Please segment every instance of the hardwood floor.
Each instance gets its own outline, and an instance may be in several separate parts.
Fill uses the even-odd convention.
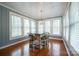
[[[47,47],[46,47],[42,49],[34,49],[34,50],[29,48],[29,42],[28,41],[22,42],[18,44],[8,47],[4,49],[0,50],[0,56],[68,56],[68,54],[65,47],[63,40],[58,40],[55,38],[56,39],[52,38],[54,39],[50,39]]]

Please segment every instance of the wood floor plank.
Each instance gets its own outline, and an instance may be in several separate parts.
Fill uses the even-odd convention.
[[[42,49],[35,49],[33,50],[29,48],[29,42],[25,42],[27,41],[11,46],[4,49],[0,50],[0,56],[68,56],[68,54],[65,47],[63,40],[57,40],[58,38],[57,39],[55,38],[56,39],[52,38],[53,39],[49,40],[48,46]]]

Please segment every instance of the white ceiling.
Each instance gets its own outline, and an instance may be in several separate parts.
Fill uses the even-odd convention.
[[[43,19],[55,17],[62,16],[64,15],[66,7],[67,7],[67,2],[3,2],[1,3],[7,6],[16,10],[21,11],[21,13],[32,18],[37,19],[37,20],[42,18]],[[43,12],[40,11],[41,9],[42,11]]]

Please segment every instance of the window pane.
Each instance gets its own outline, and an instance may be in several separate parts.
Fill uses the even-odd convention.
[[[12,27],[11,32],[11,37],[21,36],[22,34],[21,28],[22,24],[21,22],[21,18],[17,16],[11,15],[11,29]]]
[[[53,20],[53,34],[56,35],[61,35],[60,28],[61,30],[61,25],[60,27],[61,23],[61,20],[60,19],[58,20]]]
[[[45,22],[45,32],[51,33],[50,30],[50,20],[46,21]]]
[[[28,35],[29,31],[30,33],[30,29],[29,20],[28,19],[24,19],[24,35]]]
[[[66,14],[63,18],[63,29],[64,33],[63,34],[65,35],[63,35],[67,42],[69,38],[69,9],[68,9]]]
[[[36,22],[31,20],[31,33],[36,33]]]
[[[38,24],[38,33],[42,34],[44,29],[43,30],[44,24],[44,22],[43,21],[39,21]]]

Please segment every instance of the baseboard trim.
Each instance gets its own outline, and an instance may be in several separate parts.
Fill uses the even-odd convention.
[[[65,41],[63,40],[65,39],[62,39],[64,43],[66,50],[69,56],[70,56],[70,53],[68,49]]]
[[[0,47],[0,49],[3,49],[16,44],[23,42],[28,40],[30,38],[27,38],[27,39],[16,42],[11,44]]]

